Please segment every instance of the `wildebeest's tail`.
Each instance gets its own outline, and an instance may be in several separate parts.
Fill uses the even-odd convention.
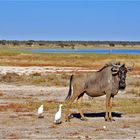
[[[70,79],[69,90],[68,94],[65,100],[66,101],[71,97],[72,89],[72,83],[73,75],[71,75]]]

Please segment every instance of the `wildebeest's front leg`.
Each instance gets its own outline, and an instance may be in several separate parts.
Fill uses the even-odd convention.
[[[110,121],[109,118],[109,107],[111,96],[111,94],[107,93],[106,94],[106,108],[105,121]]]
[[[115,121],[112,117],[112,97],[110,98],[109,107],[109,120],[111,121]]]

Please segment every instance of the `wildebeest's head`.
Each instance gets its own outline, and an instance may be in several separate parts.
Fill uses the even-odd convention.
[[[112,65],[112,69],[111,69],[113,77],[114,76],[118,75],[119,79],[119,89],[121,90],[125,89],[126,85],[125,81],[127,72],[128,71],[132,70],[132,67],[126,67],[125,64],[121,64],[123,65]]]

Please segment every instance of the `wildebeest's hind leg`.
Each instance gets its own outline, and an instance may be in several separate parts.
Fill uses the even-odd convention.
[[[81,120],[84,120],[82,121],[87,120],[84,116],[80,106],[79,101],[80,97],[83,97],[84,93],[84,92],[78,96],[76,104],[77,104],[77,107],[79,112],[81,116]]]
[[[67,110],[65,114],[65,117],[66,121],[70,121],[70,116],[69,118],[70,110],[71,106],[74,101],[78,96],[77,94],[73,94],[73,96],[70,96],[72,97],[68,100],[67,105]]]

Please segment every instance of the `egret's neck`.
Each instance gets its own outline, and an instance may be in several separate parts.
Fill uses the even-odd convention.
[[[59,111],[61,111],[61,105],[59,108]]]

